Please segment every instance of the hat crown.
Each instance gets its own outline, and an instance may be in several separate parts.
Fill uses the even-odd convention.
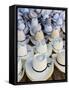
[[[57,50],[62,50],[63,46],[63,42],[61,38],[56,38],[55,40],[54,38],[53,47]]]
[[[41,71],[45,69],[47,65],[47,59],[45,55],[36,55],[34,59],[33,60],[32,65],[33,63],[33,68],[37,71]]]

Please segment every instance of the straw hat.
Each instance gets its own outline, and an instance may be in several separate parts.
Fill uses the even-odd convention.
[[[38,31],[40,32],[37,32],[35,36],[35,40],[40,41],[44,39],[44,35],[42,31]]]
[[[52,38],[59,37],[59,30],[53,30],[51,36]]]
[[[24,70],[22,71],[18,74],[17,80],[18,82],[23,78],[24,74]]]
[[[26,37],[23,31],[22,30],[18,30],[17,35],[18,33],[18,41],[22,41],[25,40],[25,36]]]
[[[18,67],[17,71],[18,69],[18,74],[21,72],[22,68],[22,62],[21,57],[18,57]]]
[[[35,46],[37,42],[44,40],[44,35],[42,31],[41,30],[37,32],[36,33],[34,36],[35,37],[30,37],[31,42],[32,42]]]
[[[65,73],[65,51],[60,52],[62,53],[57,54],[57,59],[56,57],[55,63],[56,67],[62,72]]]
[[[40,55],[38,55],[40,54],[36,55],[34,59],[31,59],[27,60],[26,65],[26,74],[31,81],[44,81],[48,79],[48,77],[49,79],[52,74],[54,69],[54,65],[51,58],[48,58],[44,57],[44,54],[40,59]],[[37,60],[37,58],[38,58],[38,59]]]
[[[17,69],[18,67],[17,71],[18,69],[17,76],[18,74],[17,80],[18,82],[22,79],[24,75],[24,71],[23,67],[22,63],[23,65],[22,60],[22,58],[20,57],[18,57],[18,64]]]
[[[60,38],[56,38],[52,41],[53,43],[52,47],[53,45],[53,51],[57,53],[63,51],[64,47],[63,49],[63,40]]]
[[[27,45],[18,44],[18,56],[21,57],[26,57],[27,55]]]
[[[25,25],[23,21],[18,21],[18,29],[20,30],[24,30],[25,29]]]
[[[34,22],[31,26],[30,30],[30,34],[33,36],[35,36],[35,34],[39,31],[41,31],[41,25],[36,22],[38,21],[35,22],[34,20]],[[35,23],[36,23],[36,24],[35,25]]]
[[[48,57],[51,56],[52,52],[52,44],[50,43],[48,44],[47,45],[47,55]]]
[[[29,16],[30,18],[34,18],[37,17],[37,13],[32,10],[30,10]]]

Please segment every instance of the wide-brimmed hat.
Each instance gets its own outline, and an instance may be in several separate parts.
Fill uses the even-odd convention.
[[[45,81],[45,80],[49,79],[53,72],[54,69],[54,64],[51,58],[46,58],[47,61],[47,65],[44,64],[43,62],[45,62],[45,58],[43,60],[40,60],[40,62],[37,60],[34,61],[36,64],[33,66],[33,59],[30,59],[26,61],[25,67],[26,66],[26,74],[28,78],[32,81]],[[40,66],[37,65],[40,64]],[[44,68],[43,71],[42,68]],[[35,55],[38,56],[38,55]],[[34,67],[36,67],[34,68]],[[38,68],[36,69],[36,68]],[[36,62],[37,62],[37,63]],[[38,66],[38,67],[37,67]],[[45,68],[44,67],[45,67]]]
[[[23,78],[24,74],[24,70],[23,66],[22,59],[21,57],[18,57],[18,58],[17,62],[18,60],[17,68],[17,80],[18,82]]]
[[[58,38],[53,39],[51,43],[52,43],[53,51],[56,53],[58,53],[64,50],[63,43],[62,37],[61,39],[60,37]]]
[[[27,56],[27,45],[26,44],[22,45],[21,43],[18,43],[18,55],[19,57],[23,57]]]
[[[18,74],[17,79],[18,82],[23,78],[24,74],[24,70],[23,70]]]
[[[56,67],[62,72],[65,73],[65,51],[62,52],[57,55],[57,58],[55,62]]]
[[[55,65],[61,72],[65,73],[65,50],[57,54],[54,54],[53,57],[55,59],[54,63],[55,61]]]
[[[18,32],[18,41],[20,42],[21,40],[21,42],[25,40],[26,37],[23,31],[22,30],[18,30],[17,34]]]

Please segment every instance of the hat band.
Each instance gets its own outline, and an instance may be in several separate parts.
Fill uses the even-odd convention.
[[[54,49],[58,51],[61,51],[59,50],[54,48],[54,46],[52,44],[53,49]],[[62,50],[62,49],[61,48],[61,50]]]
[[[39,73],[43,72],[44,71],[49,67],[50,67],[50,66],[52,62],[49,63],[48,62],[46,68],[40,71],[36,70],[32,67],[33,70]]]
[[[19,41],[17,42],[23,42],[27,39]]]
[[[60,64],[57,60],[57,58],[56,61],[59,65],[64,67],[66,65]]]
[[[47,65],[46,68],[40,71],[36,70],[32,67],[33,70],[40,73],[46,70],[47,69]]]

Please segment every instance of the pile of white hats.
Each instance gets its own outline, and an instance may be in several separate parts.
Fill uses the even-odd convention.
[[[17,40],[18,46],[17,44],[18,48],[18,83],[21,80],[24,75],[24,72],[26,72],[27,77],[32,81],[44,81],[50,78],[53,73],[54,69],[54,63],[55,65],[61,72],[65,73],[65,11],[60,10],[42,9],[23,8],[18,8],[17,21],[18,19],[18,42]],[[55,54],[51,53],[54,52]]]

